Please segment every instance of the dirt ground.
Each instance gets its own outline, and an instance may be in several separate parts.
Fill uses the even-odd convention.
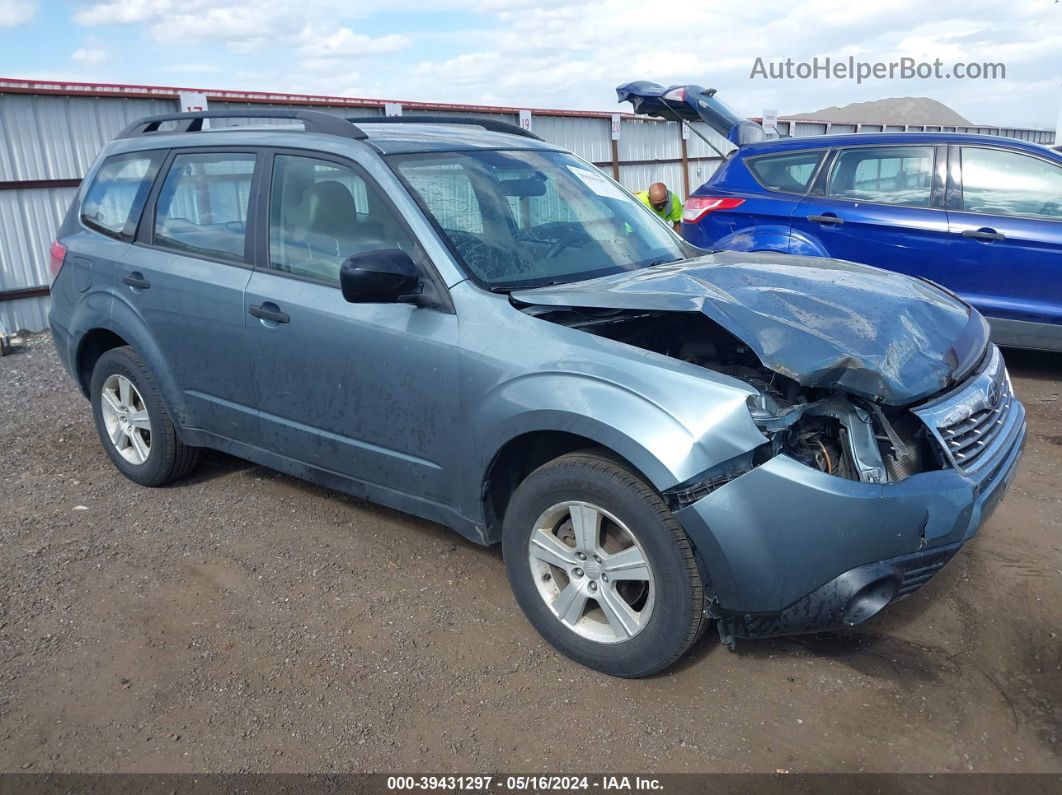
[[[972,543],[928,586],[851,635],[742,643],[732,654],[709,633],[675,669],[649,680],[623,681],[596,675],[553,652],[526,623],[510,594],[498,550],[477,547],[438,526],[333,493],[233,458],[209,454],[191,479],[165,489],[141,489],[121,477],[100,448],[86,402],[63,371],[45,334],[0,364],[0,771],[416,771],[447,772],[1062,771],[1062,356],[1009,352],[1017,392],[1028,408],[1030,432],[1024,464],[1006,500]]]

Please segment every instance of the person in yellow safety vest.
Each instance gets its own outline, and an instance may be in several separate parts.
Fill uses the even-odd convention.
[[[648,190],[637,193],[636,197],[652,210],[663,220],[671,223],[675,231],[680,231],[680,225],[683,209],[683,204],[664,184],[658,182],[650,186]]]

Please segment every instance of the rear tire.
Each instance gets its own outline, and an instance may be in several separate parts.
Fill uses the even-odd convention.
[[[589,450],[561,456],[537,469],[520,484],[510,501],[503,524],[503,552],[511,587],[527,618],[550,644],[570,658],[597,671],[619,677],[644,677],[665,669],[679,659],[701,635],[706,624],[704,588],[688,537],[658,494],[641,477],[603,451]]]
[[[106,351],[95,364],[90,385],[90,395],[96,427],[104,448],[114,464],[127,478],[143,486],[159,486],[186,476],[198,462],[199,448],[188,446],[181,442],[163,401],[155,378],[139,356],[129,347],[119,347]]]

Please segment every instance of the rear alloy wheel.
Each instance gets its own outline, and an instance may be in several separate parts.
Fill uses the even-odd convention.
[[[128,462],[135,465],[143,465],[150,455],[151,441],[151,425],[149,415],[141,395],[129,379],[119,374],[113,374],[106,377],[101,390],[101,411],[108,438],[116,451]]]
[[[657,492],[637,474],[604,451],[592,450],[565,455],[536,469],[517,488],[506,511],[503,530],[503,552],[513,593],[530,622],[559,651],[592,669],[615,676],[632,677],[648,676],[671,665],[695,642],[705,628],[704,589],[687,536]]]
[[[121,472],[136,483],[147,486],[157,486],[184,477],[197,463],[199,450],[181,442],[164,403],[155,378],[138,354],[128,347],[118,347],[105,352],[95,364],[89,389],[97,431],[105,450],[112,461]]]

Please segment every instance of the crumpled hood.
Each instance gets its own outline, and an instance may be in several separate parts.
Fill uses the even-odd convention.
[[[547,306],[702,312],[748,345],[766,367],[810,387],[834,387],[891,405],[904,405],[936,393],[964,374],[976,363],[988,342],[988,326],[980,314],[957,298],[926,281],[850,262],[788,255],[722,252],[678,262],[564,285],[514,291],[511,298],[523,303]]]

